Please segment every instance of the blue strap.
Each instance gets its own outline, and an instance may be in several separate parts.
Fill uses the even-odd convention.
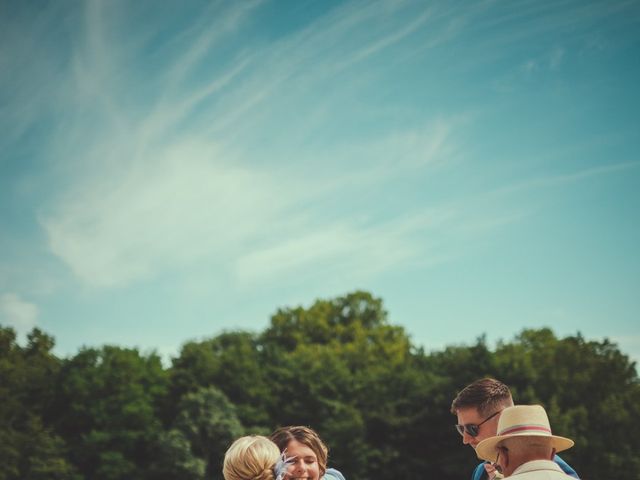
[[[483,462],[478,465],[473,472],[472,476],[472,480],[482,480],[483,476],[485,476],[486,472],[484,466],[486,462]]]
[[[557,455],[555,455],[554,460],[554,461],[566,474],[579,480],[580,480],[580,478],[573,468]]]

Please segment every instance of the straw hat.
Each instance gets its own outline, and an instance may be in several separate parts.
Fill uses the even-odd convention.
[[[553,448],[558,452],[565,450],[573,446],[574,442],[570,439],[553,435],[552,434],[547,414],[543,407],[539,405],[520,405],[507,408],[503,410],[499,419],[496,436],[488,438],[480,442],[476,448],[476,453],[479,458],[490,461],[494,461],[497,455],[497,448],[498,443],[506,439],[516,437],[544,437],[551,438]]]

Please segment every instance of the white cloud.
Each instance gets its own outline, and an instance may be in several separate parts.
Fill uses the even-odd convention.
[[[545,188],[564,185],[568,183],[576,182],[581,180],[640,167],[640,161],[631,161],[605,165],[595,166],[586,168],[569,173],[546,176],[527,180],[500,188],[490,193],[490,195],[508,195],[527,190],[538,188]]]
[[[330,261],[365,274],[396,266],[412,257],[442,257],[411,238],[424,229],[422,207],[416,207],[403,223],[374,228],[358,220],[359,211],[349,211],[349,204],[361,193],[379,189],[390,177],[405,178],[436,164],[445,165],[456,151],[454,138],[460,119],[426,118],[421,125],[384,131],[372,142],[369,136],[353,136],[339,145],[313,150],[296,140],[316,133],[304,120],[316,105],[308,92],[325,90],[324,84],[335,75],[385,51],[416,33],[430,20],[432,13],[418,4],[385,2],[342,5],[306,27],[267,45],[236,53],[219,62],[214,47],[224,46],[234,29],[245,20],[250,8],[231,8],[227,13],[198,23],[179,43],[184,55],[166,55],[161,75],[148,79],[148,92],[129,88],[136,71],[128,77],[122,61],[135,58],[135,40],[120,40],[106,22],[115,15],[112,5],[91,3],[86,14],[86,41],[78,43],[65,95],[64,112],[48,155],[62,165],[57,176],[66,178],[65,189],[42,208],[39,218],[51,249],[84,283],[97,287],[119,287],[178,268],[205,262],[220,274],[233,273],[241,284],[265,281],[271,272],[286,275],[308,266]],[[275,154],[254,141],[273,132],[273,112],[292,99],[297,115],[281,128],[294,130],[287,152]],[[357,81],[337,84],[342,97],[327,98],[334,117],[344,110],[340,100],[361,88]],[[344,199],[344,207],[328,216],[321,206],[338,194]],[[387,16],[414,14],[401,30]],[[226,17],[233,18],[234,27],[217,30]],[[144,100],[132,97],[136,90]]]
[[[290,200],[282,194],[269,176],[256,171],[228,165],[224,163],[225,153],[211,145],[194,140],[171,145],[165,152],[153,151],[144,163],[127,166],[123,172],[108,170],[106,177],[100,175],[85,186],[69,194],[56,207],[54,213],[44,216],[42,221],[53,252],[65,261],[81,279],[96,286],[115,286],[150,276],[168,267],[190,262],[207,255],[223,256],[240,247],[244,241],[258,234]]]
[[[381,154],[378,168],[372,167],[370,172],[346,168],[342,177],[322,179],[292,173],[243,168],[241,159],[211,142],[194,139],[169,144],[164,148],[151,148],[139,162],[105,167],[91,177],[86,177],[42,215],[41,223],[47,234],[51,251],[64,261],[81,280],[96,287],[122,286],[141,279],[149,278],[169,269],[204,261],[212,262],[221,271],[232,269],[241,284],[264,280],[272,273],[291,273],[302,267],[330,261],[346,266],[350,264],[361,273],[391,268],[408,258],[423,255],[425,250],[412,243],[408,238],[438,222],[450,212],[410,213],[406,219],[374,228],[346,215],[319,220],[323,216],[316,204],[340,192],[374,188],[394,173],[411,170],[445,152],[449,127],[439,124],[423,133],[392,134],[388,139],[357,148],[365,159]],[[393,171],[387,157],[398,161]]]
[[[331,274],[336,272],[356,283],[363,281],[382,271],[406,266],[407,262],[419,260],[422,264],[439,262],[446,248],[442,248],[443,231],[452,229],[450,224],[462,221],[455,211],[443,208],[402,218],[373,226],[352,224],[328,224],[302,235],[285,239],[246,253],[239,258],[236,264],[235,273],[242,285],[250,286],[256,283],[285,277],[298,278],[305,271],[325,272]],[[430,242],[424,240],[425,235],[432,238]]]
[[[366,230],[360,230],[347,225],[330,226],[282,241],[255,251],[248,252],[237,260],[236,274],[241,284],[248,285],[275,279],[294,278],[303,270],[321,272],[329,265],[333,265],[332,270],[355,273],[362,278],[366,278],[377,270],[385,270],[390,266],[414,256],[417,252],[398,235],[378,236],[369,235]]]
[[[88,10],[88,39],[77,53],[67,98],[78,114],[67,115],[50,153],[52,158],[65,158],[68,181],[66,191],[41,210],[40,222],[47,235],[50,248],[85,284],[97,287],[120,287],[173,269],[205,261],[220,273],[233,270],[240,282],[265,277],[262,271],[277,262],[284,271],[330,258],[360,257],[352,252],[385,250],[417,255],[416,249],[402,248],[406,241],[399,235],[380,235],[374,243],[359,224],[341,213],[325,222],[316,220],[324,215],[318,204],[340,191],[348,198],[389,178],[437,161],[444,162],[452,147],[453,120],[439,119],[424,127],[388,132],[374,143],[360,139],[331,152],[290,150],[287,158],[275,157],[242,142],[271,127],[270,111],[294,91],[309,92],[336,69],[347,68],[340,59],[346,56],[353,64],[403,39],[429,17],[425,14],[399,33],[379,19],[379,10],[349,6],[263,50],[240,55],[199,77],[195,87],[180,82],[194,79],[191,72],[199,67],[214,43],[223,41],[224,36],[190,32],[194,38],[184,57],[168,60],[164,74],[153,81],[161,94],[149,96],[148,104],[126,106],[118,93],[127,91],[116,73],[125,45],[105,41],[102,16],[95,5]],[[346,43],[348,51],[322,53],[333,35],[348,36],[356,25],[360,30],[360,42]],[[365,19],[378,18],[375,32],[363,28]],[[319,165],[332,162],[331,175],[322,175]],[[318,79],[304,70],[306,66],[321,74]],[[301,116],[309,104],[300,101]],[[239,21],[246,12],[231,14]],[[274,238],[287,240],[274,245]]]
[[[0,296],[0,323],[13,327],[16,331],[18,337],[24,336],[36,326],[39,310],[37,306],[24,300],[14,293],[5,293]]]

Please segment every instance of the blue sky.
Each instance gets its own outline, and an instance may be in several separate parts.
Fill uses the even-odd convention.
[[[635,360],[640,360],[640,117],[640,1],[527,1],[431,2],[426,1],[117,1],[0,2],[0,296],[0,322],[23,334],[36,325],[55,336],[59,355],[73,355],[83,345],[119,344],[173,355],[186,340],[206,338],[229,329],[263,330],[278,307],[303,305],[363,288],[384,299],[390,321],[405,327],[415,343],[429,350],[472,341],[485,332],[489,341],[508,340],[524,328],[552,327],[558,336],[580,333],[590,339],[610,338]]]

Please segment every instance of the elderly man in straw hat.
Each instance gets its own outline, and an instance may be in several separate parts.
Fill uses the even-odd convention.
[[[503,410],[498,423],[497,435],[483,440],[477,445],[476,452],[479,458],[496,463],[506,478],[512,476],[520,480],[569,480],[570,478],[553,460],[555,453],[572,447],[575,443],[570,439],[553,435],[546,412],[542,406],[536,405],[522,405],[507,408]]]

